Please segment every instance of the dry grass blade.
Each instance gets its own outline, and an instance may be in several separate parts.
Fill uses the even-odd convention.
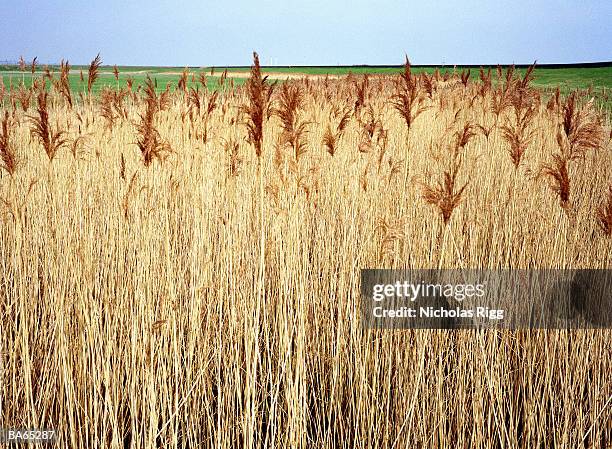
[[[490,135],[494,128],[494,125],[486,126],[481,124],[477,124],[475,125],[485,137],[488,141]]]
[[[31,180],[28,187],[27,191],[19,203],[16,198],[8,199],[0,197],[0,202],[2,202],[12,217],[14,221],[23,225],[24,211],[28,202],[28,200],[33,191],[34,187],[38,182],[38,180]]]
[[[48,66],[45,65],[43,69],[44,71],[44,73],[43,78],[47,78],[50,81],[52,81],[54,77],[54,75],[52,69]]]
[[[219,88],[223,88],[225,84],[227,77],[227,69],[225,69],[222,73],[217,82],[217,84]]]
[[[391,157],[388,160],[389,169],[388,184],[390,184],[394,177],[397,177],[401,172],[402,167],[404,163],[404,159],[398,160],[396,160]]]
[[[365,153],[370,152],[374,144],[374,136],[377,135],[377,141],[379,141],[384,133],[384,129],[382,124],[382,120],[379,113],[375,112],[373,105],[369,104],[365,110],[365,113],[361,116],[357,116],[357,119],[360,126],[360,142],[358,148],[360,152]]]
[[[130,197],[134,189],[136,182],[138,171],[136,171],[132,176],[129,183],[125,194],[123,198],[122,204],[123,212],[124,219],[129,220],[129,207]]]
[[[123,153],[121,153],[120,160],[120,167],[119,174],[121,179],[125,181],[126,179],[126,166],[125,159]]]

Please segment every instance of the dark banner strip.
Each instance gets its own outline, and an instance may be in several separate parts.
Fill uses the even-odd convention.
[[[370,328],[407,329],[571,329],[610,328],[612,323],[611,311],[612,295],[612,270],[361,270],[361,319],[363,326]]]

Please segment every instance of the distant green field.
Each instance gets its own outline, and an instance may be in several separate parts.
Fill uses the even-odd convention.
[[[596,94],[608,95],[608,91],[612,88],[612,66],[603,68],[536,68],[533,85],[542,88],[554,88],[558,85],[564,94],[576,89],[585,89],[592,87]],[[147,74],[157,81],[157,89],[162,90],[169,84],[175,88],[183,68],[179,67],[157,67],[123,66],[118,68],[120,72],[119,87],[125,86],[127,77],[131,76],[134,80],[134,87],[143,84]],[[355,74],[390,74],[400,72],[401,68],[391,67],[265,67],[261,70],[265,73],[300,73],[318,75],[342,75],[351,72]],[[31,85],[31,76],[29,70],[24,74],[18,71],[16,66],[0,66],[0,73],[7,88],[10,84],[17,85],[24,79],[26,85]],[[86,90],[87,66],[73,66],[70,81],[72,89],[77,92]],[[105,86],[117,87],[117,82],[112,75],[112,67],[104,66],[101,70],[100,77],[93,89],[96,94]],[[203,71],[207,74],[209,89],[217,89],[218,81],[224,67],[214,67],[214,76],[210,75],[211,67],[192,68],[188,70],[196,75]],[[235,85],[243,84],[248,74],[248,68],[227,68],[228,72],[239,72],[244,73],[245,77],[233,78]],[[440,67],[440,72],[461,72],[463,67]],[[434,69],[416,67],[412,70],[416,73],[425,72],[432,73]],[[471,78],[476,79],[478,75],[478,69],[471,68]],[[81,82],[79,73],[82,69],[85,74],[85,82]],[[54,72],[58,72],[58,67],[50,67]],[[525,69],[516,69],[520,73],[524,73]],[[191,86],[191,75],[188,82]]]
[[[119,80],[116,81],[111,69],[105,68],[100,73],[99,78],[93,86],[92,91],[96,95],[105,87],[125,87],[129,76],[133,79],[133,85],[134,89],[144,84],[148,74],[156,83],[156,91],[163,91],[169,83],[171,89],[175,89],[181,76],[175,73],[179,72],[183,69],[140,69],[131,68],[123,68],[124,73],[120,73]],[[0,74],[7,89],[11,86],[16,87],[23,82],[27,87],[31,86],[33,77],[30,72],[23,73],[16,71],[14,67],[4,70],[0,65]],[[70,86],[72,91],[76,94],[87,91],[87,73],[85,69],[84,73],[84,82],[81,81],[78,68],[73,68],[69,77]],[[215,90],[219,88],[219,76],[210,76],[207,71],[207,85],[209,90]],[[245,78],[232,78],[234,85],[240,85],[245,82]],[[197,85],[197,76],[198,72],[196,72],[196,83],[193,83],[190,75],[188,81],[188,86]],[[34,76],[39,77],[42,72],[37,72]],[[56,68],[54,71],[56,77],[58,72]],[[228,78],[226,85],[231,82]],[[194,73],[193,70],[189,73]]]
[[[533,84],[542,87],[554,87],[558,85],[565,89],[585,89],[589,87],[612,89],[612,67],[598,68],[536,68]],[[314,67],[310,68],[278,67],[262,68],[262,72],[320,74],[341,75],[351,72],[355,74],[391,74],[400,72],[402,68],[392,67]],[[467,69],[459,67],[439,67],[440,72],[460,72]],[[425,68],[415,67],[412,72],[417,73],[423,72],[433,73],[434,68]],[[478,78],[478,69],[471,67],[471,79]],[[228,68],[227,70],[233,72],[244,72],[245,68]],[[216,73],[222,72],[225,68],[215,68]],[[517,73],[524,73],[526,69],[517,69]],[[491,67],[492,71],[495,77],[495,67]]]

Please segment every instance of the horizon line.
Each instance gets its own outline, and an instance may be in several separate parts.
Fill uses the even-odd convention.
[[[286,68],[402,68],[405,64],[363,64],[307,65],[302,64],[276,65],[268,65],[262,64],[261,69]],[[417,64],[411,63],[411,67],[416,68],[464,67],[465,68],[495,67],[499,66],[504,67],[513,66],[516,68],[527,68],[535,64],[533,63],[490,63],[468,64],[455,63],[431,64]],[[535,63],[536,68],[603,68],[612,67],[612,60],[607,61],[578,62],[566,63]],[[252,65],[145,65],[116,64],[118,67],[137,67],[174,68],[209,69],[249,69]],[[6,60],[1,60],[0,65],[18,66],[20,61]],[[38,61],[37,66],[59,66],[59,62],[42,62]],[[115,64],[104,64],[100,66],[112,68]],[[84,64],[74,64],[71,66],[88,66],[89,62]],[[25,63],[29,65],[30,61]]]

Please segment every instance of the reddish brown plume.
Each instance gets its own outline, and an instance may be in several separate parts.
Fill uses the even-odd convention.
[[[11,135],[14,124],[9,115],[9,111],[5,111],[5,114],[1,124],[0,133],[0,157],[2,161],[2,167],[13,177],[18,165],[16,153],[11,143]]]
[[[147,168],[155,159],[162,160],[171,149],[169,143],[163,140],[155,126],[156,115],[160,109],[160,102],[156,95],[154,82],[148,75],[145,84],[145,112],[140,115],[140,122],[136,125],[139,136],[136,143],[140,150],[143,158],[143,163]]]
[[[90,96],[94,84],[99,76],[99,69],[102,63],[102,61],[99,52],[94,59],[90,64],[88,71],[88,83],[87,90],[88,88],[88,93]]]
[[[280,118],[283,130],[280,139],[281,145],[287,145],[291,147],[297,161],[300,157],[306,150],[306,143],[303,137],[306,131],[307,123],[299,119],[299,112],[303,105],[304,101],[304,93],[299,85],[294,83],[285,82],[281,86],[279,102],[279,107],[274,112]]]
[[[404,119],[409,131],[414,120],[426,109],[420,105],[421,101],[419,94],[417,79],[411,73],[411,67],[408,57],[406,57],[404,71],[396,82],[396,91],[391,99],[391,103]]]
[[[246,84],[246,86],[249,103],[241,107],[241,111],[248,117],[246,123],[248,134],[248,142],[254,146],[257,157],[261,158],[262,153],[264,120],[267,114],[273,87],[266,83],[267,77],[262,77],[261,72],[258,54],[254,51],[253,56],[253,64],[251,67],[250,77]]]
[[[46,91],[41,91],[38,95],[38,99],[37,116],[31,116],[30,118],[32,122],[31,134],[38,139],[43,146],[46,153],[50,161],[54,159],[58,150],[68,141],[64,136],[66,132],[59,130],[53,130],[50,124],[48,108],[47,104],[48,94]]]
[[[567,210],[569,206],[570,192],[570,183],[568,167],[568,159],[562,155],[558,154],[553,154],[553,161],[542,166],[541,174],[550,177],[552,181],[551,187],[554,193],[558,195],[561,207]]]
[[[72,109],[73,103],[70,87],[69,80],[69,76],[70,66],[68,61],[62,60],[60,64],[60,76],[59,80],[55,82],[55,88],[65,100],[68,105],[70,109]]]
[[[457,167],[443,173],[443,180],[432,185],[422,184],[422,197],[427,203],[438,207],[442,217],[444,225],[447,225],[455,208],[459,205],[467,183],[461,187],[457,187],[457,183],[458,167]]]

